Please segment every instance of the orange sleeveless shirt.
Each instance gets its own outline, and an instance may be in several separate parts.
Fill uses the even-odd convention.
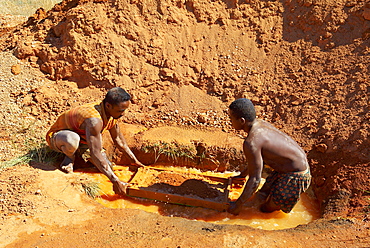
[[[53,135],[55,133],[61,130],[70,130],[76,132],[81,138],[80,143],[87,144],[86,139],[86,132],[84,129],[80,129],[81,124],[88,118],[100,118],[103,122],[103,128],[101,134],[113,127],[117,124],[117,120],[111,117],[108,120],[105,112],[103,102],[99,103],[98,101],[93,103],[89,103],[78,107],[73,108],[70,110],[65,112],[58,117],[57,121],[53,124],[49,130],[46,135],[46,141],[50,147],[50,139]]]

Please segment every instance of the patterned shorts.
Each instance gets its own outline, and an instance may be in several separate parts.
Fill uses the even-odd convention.
[[[266,179],[265,185],[272,188],[270,194],[274,203],[284,212],[289,213],[300,199],[300,194],[306,191],[310,185],[311,181],[311,176],[309,168],[307,170],[300,172],[280,173],[275,171],[270,175]]]

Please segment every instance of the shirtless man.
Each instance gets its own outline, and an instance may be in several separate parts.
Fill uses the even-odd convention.
[[[251,199],[259,186],[264,162],[274,170],[272,174],[268,176],[263,186],[258,192],[258,196],[264,202],[260,207],[261,212],[271,212],[279,210],[289,213],[298,201],[301,193],[307,190],[310,184],[311,178],[308,162],[304,150],[290,137],[286,134],[280,131],[266,121],[256,119],[256,115],[254,107],[252,103],[249,99],[241,98],[234,101],[229,107],[229,116],[231,120],[233,128],[237,130],[243,130],[249,134],[245,139],[243,145],[243,150],[247,160],[248,165],[246,170],[241,173],[241,177],[249,176],[243,191],[241,195],[236,202],[232,202],[227,212],[235,214],[239,214],[244,203]]]
[[[46,140],[49,146],[54,150],[64,153],[65,157],[60,166],[61,170],[67,173],[73,172],[74,161],[77,152],[87,161],[91,162],[105,175],[106,175],[113,184],[114,191],[118,194],[126,194],[128,184],[121,181],[114,173],[111,167],[111,163],[108,159],[102,147],[102,133],[108,130],[115,144],[121,152],[126,152],[135,164],[140,167],[144,165],[137,159],[128,146],[126,141],[120,130],[117,120],[123,116],[125,110],[129,107],[131,96],[122,88],[117,87],[108,91],[103,101],[83,105],[67,111],[60,116],[47,133]]]

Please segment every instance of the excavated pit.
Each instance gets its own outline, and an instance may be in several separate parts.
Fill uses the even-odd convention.
[[[132,148],[137,158],[149,167],[137,169],[133,166],[124,166],[130,163],[124,155],[117,153],[113,146],[107,145],[106,150],[113,161],[122,166],[115,167],[116,174],[120,177],[122,181],[129,182],[128,194],[130,198],[118,198],[112,191],[112,186],[104,176],[95,173],[91,174],[93,179],[103,185],[101,196],[97,198],[98,203],[110,208],[133,208],[168,216],[176,216],[188,219],[193,219],[222,224],[229,224],[246,225],[261,229],[274,230],[290,228],[309,223],[321,217],[320,205],[313,192],[313,187],[303,194],[300,201],[289,215],[279,211],[271,214],[262,213],[258,210],[260,203],[257,198],[247,203],[239,216],[234,216],[226,212],[230,202],[236,200],[242,192],[243,186],[235,183],[230,179],[246,167],[242,151],[232,147],[243,143],[239,137],[226,145],[218,142],[221,147],[214,145],[211,137],[205,132],[207,138],[201,142],[190,141],[193,137],[194,130],[186,130],[181,133],[180,128],[167,127],[172,131],[176,130],[178,140],[183,140],[182,144],[175,141],[166,144],[166,135],[162,135],[160,140],[156,140],[157,134],[152,140],[150,134],[156,134],[156,130],[146,130],[147,134],[133,132],[130,136],[130,131],[135,130],[126,125],[125,131],[129,141],[135,139],[141,146]],[[271,171],[267,166],[262,173],[265,179]],[[158,129],[167,133],[166,126]],[[221,137],[216,131],[213,136]],[[199,151],[202,151],[202,160],[199,156]],[[105,139],[106,143],[109,144],[109,139]],[[175,149],[181,149],[182,153]]]
[[[219,173],[221,174],[226,173],[226,178],[236,174],[240,171],[246,168],[246,164],[243,152],[239,149],[242,145],[242,139],[231,133],[224,137],[225,133],[215,130],[209,131],[205,130],[197,131],[188,128],[184,129],[177,127],[163,127],[148,129],[126,124],[122,130],[125,130],[125,135],[129,143],[133,142],[138,145],[132,148],[137,158],[145,164],[153,166],[157,164],[161,167],[177,169],[186,174],[190,170],[195,170],[195,173]],[[310,164],[312,173],[312,182],[310,187],[305,196],[304,204],[308,206],[310,218],[303,217],[309,220],[303,223],[308,223],[318,218],[327,218],[336,214],[342,211],[346,211],[346,207],[349,203],[350,195],[345,192],[323,194],[322,189],[322,185],[315,184],[320,181],[316,178],[323,173],[327,173],[324,166],[320,171],[315,164]],[[115,149],[110,140],[109,136],[105,136],[106,147],[108,154],[116,164],[120,165],[131,164],[126,156]],[[326,189],[336,188],[336,181],[325,181]],[[162,184],[158,182],[155,187],[163,186],[173,190],[179,185],[174,185]],[[265,179],[272,170],[266,165],[263,172],[263,176]],[[245,217],[251,219],[259,214],[256,205],[252,207],[254,215]],[[240,192],[231,192],[230,195],[235,201]],[[222,204],[217,207],[210,207],[222,211],[227,207]],[[162,211],[158,212],[171,216],[165,209],[167,207],[161,207]],[[179,149],[186,154],[180,156],[173,156],[173,154],[182,154],[175,149]],[[166,202],[166,197],[156,197],[161,201]],[[152,195],[144,195],[144,198],[153,199]],[[132,176],[128,177],[123,177],[125,181],[130,181]],[[200,137],[201,141],[194,141],[194,137]],[[271,216],[263,216],[262,219],[266,219],[271,218]],[[312,153],[308,154],[309,161],[313,161],[310,157]],[[159,149],[164,153],[158,153]],[[187,219],[187,216],[179,216]],[[202,217],[198,216],[196,217],[202,220]],[[175,141],[180,139],[181,143]],[[110,198],[116,200],[116,197]]]
[[[147,128],[172,124],[202,127],[209,126],[231,132],[224,110],[230,101],[239,97],[249,97],[255,104],[260,117],[272,122],[295,139],[307,153],[313,177],[312,189],[319,203],[320,217],[354,217],[364,222],[369,221],[369,124],[368,98],[369,84],[369,55],[370,5],[363,1],[236,1],[191,1],[179,2],[163,1],[154,3],[149,1],[104,1],[75,0],[63,2],[47,13],[40,10],[24,24],[1,36],[1,48],[13,51],[18,58],[23,59],[44,72],[52,79],[60,80],[54,84],[20,93],[12,92],[17,102],[24,103],[24,111],[30,116],[52,122],[62,111],[93,98],[98,101],[103,93],[92,96],[95,87],[104,89],[119,85],[129,90],[133,96],[133,103],[125,121],[132,124],[142,124]],[[224,171],[228,168],[239,169],[240,153],[220,165],[214,157],[204,158],[200,149],[197,160],[190,161],[187,157],[178,161],[168,160],[167,164],[193,167],[207,161],[200,170]],[[131,139],[130,143],[138,157],[148,164],[166,160],[165,156],[141,151],[142,146]],[[117,164],[127,164],[123,158],[111,156]],[[112,194],[102,197],[110,200],[118,198]],[[176,216],[173,212],[163,209],[161,213]],[[74,81],[66,83],[60,78]],[[73,83],[79,87],[69,87]]]
[[[260,229],[273,230],[278,230],[296,227],[298,225],[307,224],[319,218],[320,214],[318,202],[312,194],[312,192],[303,194],[299,202],[290,214],[286,214],[280,211],[269,214],[262,213],[258,210],[260,202],[255,199],[245,205],[241,213],[237,217],[224,211],[228,208],[230,201],[234,201],[239,197],[242,190],[241,185],[232,184],[230,178],[234,173],[226,173],[202,171],[193,168],[175,167],[167,165],[154,165],[154,167],[141,168],[137,171],[132,171],[126,166],[115,166],[115,173],[123,180],[127,180],[130,184],[128,191],[129,197],[118,197],[112,190],[112,185],[104,176],[99,173],[92,173],[88,170],[80,170],[79,173],[83,173],[99,184],[101,188],[101,194],[96,200],[101,204],[109,208],[128,208],[141,209],[145,211],[155,213],[166,216],[175,216],[187,219],[210,222],[220,224],[245,225]]]

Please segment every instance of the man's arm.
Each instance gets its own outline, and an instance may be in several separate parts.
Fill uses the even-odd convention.
[[[85,120],[86,139],[90,150],[91,158],[93,163],[103,174],[107,176],[109,180],[113,183],[113,187],[114,191],[118,194],[126,194],[126,191],[128,184],[120,181],[118,177],[114,173],[109,165],[109,161],[103,156],[102,151],[102,138],[101,131],[103,126],[103,122],[97,118],[90,118]]]
[[[257,147],[253,147],[253,145],[246,141],[245,141],[243,145],[243,149],[248,163],[248,171],[249,177],[247,181],[243,191],[241,195],[235,203],[231,205],[228,210],[230,213],[237,214],[241,211],[242,206],[257,190],[261,180],[261,176],[263,167],[263,161],[261,151],[261,149]]]
[[[109,130],[114,143],[118,148],[121,152],[125,152],[136,165],[140,167],[144,166],[136,157],[131,150],[128,145],[126,141],[126,140],[121,132],[118,124],[117,123],[114,127]]]

